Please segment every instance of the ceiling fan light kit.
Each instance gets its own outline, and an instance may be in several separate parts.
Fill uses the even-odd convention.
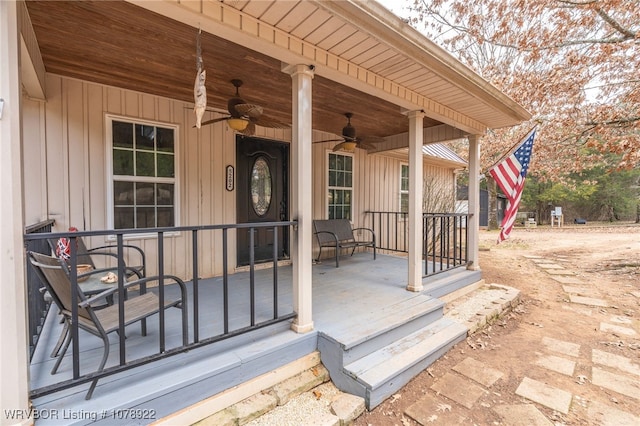
[[[228,120],[227,118],[227,123],[231,129],[241,132],[245,130],[249,124],[249,121],[245,119],[239,118],[229,118]]]
[[[341,146],[341,150],[349,152],[355,152],[355,150],[357,146],[357,142],[354,141],[354,142],[347,141],[340,144]]]

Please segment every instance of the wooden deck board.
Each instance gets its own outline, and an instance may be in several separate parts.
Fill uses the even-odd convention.
[[[374,261],[369,253],[356,253],[353,257],[343,256],[338,269],[329,261],[313,265],[313,309],[314,331],[306,334],[295,334],[286,322],[236,338],[229,339],[101,379],[92,399],[85,402],[84,397],[88,384],[44,396],[33,401],[37,408],[61,408],[100,412],[105,409],[131,407],[136,400],[159,398],[164,401],[163,395],[174,395],[170,402],[165,401],[162,408],[169,413],[184,407],[185,401],[203,399],[205,395],[179,391],[187,383],[205,383],[203,378],[225,370],[216,380],[215,387],[208,385],[197,392],[214,391],[247,379],[246,374],[239,366],[257,359],[264,368],[270,368],[271,354],[283,347],[294,346],[310,351],[316,349],[318,332],[350,341],[366,339],[372,333],[378,333],[390,322],[403,322],[415,312],[438,303],[428,296],[406,290],[407,265],[406,258],[381,255]],[[59,373],[52,377],[49,373],[54,361],[49,354],[59,334],[60,326],[53,313],[45,325],[45,331],[32,360],[31,372],[32,388],[43,386],[71,377],[71,361],[64,359]],[[222,278],[212,278],[199,281],[200,339],[219,335],[222,331]],[[250,319],[248,271],[229,275],[229,323],[232,330],[247,326]],[[132,358],[144,356],[157,349],[158,324],[156,315],[148,320],[148,337],[141,336],[139,326],[135,324],[127,328],[127,354]],[[256,320],[262,321],[273,317],[273,269],[255,270],[256,294]],[[96,367],[102,355],[102,342],[96,337],[81,332],[81,372],[86,373]],[[279,313],[291,312],[293,307],[291,267],[278,267]],[[175,347],[180,344],[180,310],[172,308],[167,311],[167,347]],[[115,365],[118,357],[117,333],[112,333],[108,365]],[[193,285],[189,283],[189,309],[190,342],[193,338]],[[166,295],[171,296],[176,290],[168,286]],[[303,356],[294,352],[290,356]]]

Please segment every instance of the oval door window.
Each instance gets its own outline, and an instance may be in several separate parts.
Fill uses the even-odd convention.
[[[251,200],[254,211],[259,216],[264,216],[268,211],[270,206],[272,195],[272,189],[271,174],[268,162],[263,156],[259,156],[254,163],[251,174]]]

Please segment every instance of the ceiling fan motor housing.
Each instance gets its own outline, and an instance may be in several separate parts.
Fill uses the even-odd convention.
[[[342,135],[342,136],[346,138],[347,139],[354,140],[356,137],[356,129],[349,122],[344,128],[343,126]]]
[[[236,110],[235,106],[241,104],[245,104],[244,100],[238,97],[233,97],[228,100],[228,104],[227,105],[229,114],[234,118],[240,118],[243,116]]]

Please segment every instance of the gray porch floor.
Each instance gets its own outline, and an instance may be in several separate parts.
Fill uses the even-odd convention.
[[[422,303],[429,295],[406,291],[407,259],[402,257],[381,255],[374,261],[370,253],[358,253],[351,257],[342,257],[339,269],[330,259],[313,266],[313,310],[314,332],[299,335],[290,330],[287,322],[213,344],[101,379],[91,400],[85,401],[86,384],[40,397],[32,402],[38,410],[57,410],[58,419],[40,419],[37,424],[89,424],[107,410],[136,406],[153,407],[157,419],[250,378],[222,375],[216,387],[198,391],[181,391],[186,385],[198,382],[222,369],[258,360],[265,372],[317,350],[317,333],[353,341],[381,332],[393,321],[404,321],[406,314],[401,308],[396,313],[392,306]],[[71,360],[66,358],[55,376],[50,373],[54,360],[48,356],[61,330],[53,309],[46,323],[31,365],[31,388],[39,388],[71,377]],[[200,339],[216,335],[222,331],[221,277],[200,281]],[[249,325],[248,271],[229,276],[230,297],[230,329],[237,329]],[[139,326],[134,325],[127,328],[127,358],[134,359],[148,355],[150,348],[157,349],[157,322],[151,317],[148,327],[148,337],[141,336]],[[266,320],[273,315],[272,289],[273,285],[273,269],[263,269],[255,271],[257,321]],[[94,336],[82,333],[79,339],[81,350],[81,374],[89,373],[96,367],[102,354],[102,342]],[[292,267],[278,267],[279,313],[284,314],[292,311]],[[167,311],[167,348],[180,345],[180,311],[173,308]],[[118,356],[117,336],[114,332],[108,366],[117,364]],[[189,306],[190,342],[193,338],[192,321],[193,306]],[[290,348],[285,356],[269,356],[284,347]],[[138,421],[116,424],[147,424],[150,419]],[[63,413],[85,418],[61,419]],[[162,395],[175,394],[169,405]],[[387,315],[377,315],[383,309]]]

